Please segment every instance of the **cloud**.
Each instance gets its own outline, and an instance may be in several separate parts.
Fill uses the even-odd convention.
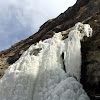
[[[76,1],[77,0],[9,0],[9,2],[6,0],[0,0],[0,50],[1,50],[5,49],[9,47],[15,43],[21,40],[26,38],[36,32],[43,23],[48,20],[54,18],[60,14],[61,13],[65,11],[69,6],[73,5]]]

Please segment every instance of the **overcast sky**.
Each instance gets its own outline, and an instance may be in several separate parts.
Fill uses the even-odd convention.
[[[68,7],[73,5],[74,3],[75,5],[76,0],[0,0],[0,50],[3,50],[8,48],[15,43],[19,41],[28,37],[38,31],[39,27],[46,21],[53,18],[57,17],[60,13],[64,12]]]

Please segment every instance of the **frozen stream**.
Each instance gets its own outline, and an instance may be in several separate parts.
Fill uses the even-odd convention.
[[[88,24],[77,23],[69,33],[68,38],[62,41],[62,37],[61,33],[56,33],[52,38],[42,41],[40,41],[37,45],[33,45],[26,51],[23,54],[18,61],[17,61],[12,65],[6,71],[3,77],[0,81],[0,100],[90,100],[80,83],[81,61],[81,50],[80,52],[81,46],[80,41],[84,36],[88,37],[92,35],[92,30]]]

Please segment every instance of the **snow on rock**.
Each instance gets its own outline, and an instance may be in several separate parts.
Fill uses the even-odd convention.
[[[62,37],[61,33],[57,33],[51,38],[43,41],[40,41],[37,45],[33,45],[26,51],[24,53],[20,58],[20,59],[10,66],[3,77],[0,81],[0,100],[90,100],[89,98],[83,89],[82,85],[79,83],[81,74],[80,76],[81,67],[80,69],[81,63],[81,52],[80,50],[81,46],[80,41],[84,36],[88,37],[92,35],[92,30],[89,25],[80,23],[77,23],[70,32],[67,39],[63,40],[62,41]],[[62,57],[62,53],[63,55],[65,57]]]

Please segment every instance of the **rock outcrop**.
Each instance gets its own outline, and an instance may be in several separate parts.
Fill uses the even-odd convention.
[[[35,44],[41,40],[46,40],[44,39],[50,38],[57,32],[62,32],[63,36],[64,36],[63,38],[64,40],[67,36],[68,31],[69,33],[70,28],[74,26],[76,22],[81,22],[85,23],[90,24],[93,30],[93,36],[90,38],[84,38],[84,40],[82,43],[82,68],[81,83],[83,84],[84,88],[87,92],[91,99],[92,100],[100,100],[100,0],[77,0],[76,4],[73,6],[69,8],[64,13],[60,14],[57,18],[50,20],[49,20],[40,27],[39,31],[28,38],[17,43],[10,48],[0,52],[0,78],[3,76],[4,72],[8,67],[10,65],[17,61],[24,51],[28,49],[32,44]]]

